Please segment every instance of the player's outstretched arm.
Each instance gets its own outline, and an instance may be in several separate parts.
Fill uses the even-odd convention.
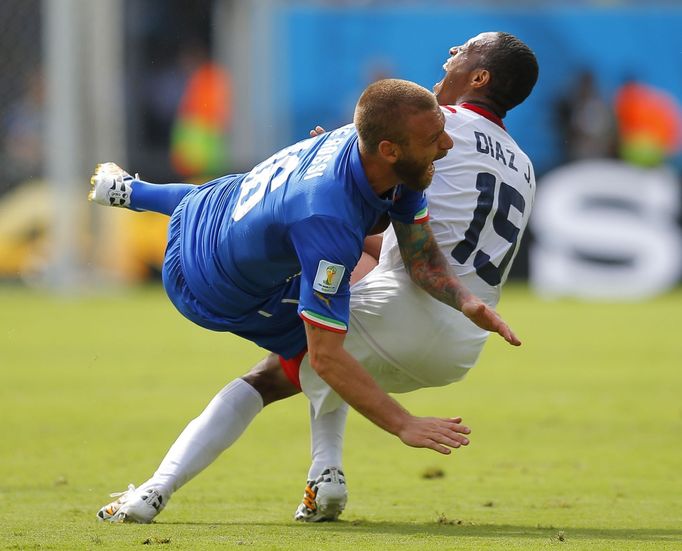
[[[458,448],[469,443],[468,437],[464,436],[470,432],[469,428],[461,424],[462,418],[415,417],[384,392],[364,369],[343,347],[345,335],[331,332],[305,323],[308,342],[308,351],[311,365],[321,378],[335,390],[348,404],[381,428],[399,437],[403,443],[412,447],[429,448],[443,454],[451,454],[451,448]]]
[[[404,264],[413,281],[436,299],[459,310],[481,328],[501,335],[506,341],[515,346],[519,346],[521,342],[509,327],[494,310],[490,308],[466,288],[452,271],[436,242],[429,224],[404,224],[393,220],[393,224]]]
[[[448,454],[452,452],[448,447],[455,448],[468,445],[469,439],[465,436],[471,433],[470,429],[462,424],[462,417],[450,418],[418,417],[412,417],[398,436],[404,444],[412,447],[429,448],[443,454]]]

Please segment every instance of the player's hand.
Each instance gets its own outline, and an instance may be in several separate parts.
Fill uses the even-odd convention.
[[[509,344],[516,346],[520,346],[521,342],[516,336],[511,329],[494,310],[490,308],[478,298],[473,295],[463,301],[461,308],[462,313],[478,326],[488,331],[495,332],[502,336]]]
[[[410,416],[406,424],[398,434],[402,442],[411,447],[424,448],[429,448],[446,455],[451,453],[451,448],[458,448],[469,444],[469,439],[465,436],[471,432],[469,427],[461,424],[462,417],[450,418],[420,417]]]
[[[325,133],[326,131],[324,128],[318,125],[314,129],[309,132],[310,137],[316,137]]]

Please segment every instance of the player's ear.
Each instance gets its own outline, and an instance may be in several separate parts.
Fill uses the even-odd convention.
[[[378,145],[378,151],[379,155],[389,163],[393,164],[399,159],[400,155],[400,150],[399,145],[393,142],[386,140],[382,140]]]
[[[473,88],[481,88],[487,86],[490,82],[490,72],[486,69],[482,68],[478,68],[471,72],[470,79],[470,83]]]

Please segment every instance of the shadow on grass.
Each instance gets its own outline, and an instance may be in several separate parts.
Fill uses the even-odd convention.
[[[451,536],[481,538],[513,538],[524,539],[531,538],[564,537],[572,539],[597,539],[643,541],[682,541],[682,529],[614,528],[594,528],[563,526],[520,526],[510,525],[476,524],[442,518],[435,522],[429,523],[403,523],[377,522],[361,520],[341,521],[330,523],[319,523],[314,525],[285,522],[264,523],[260,522],[224,522],[220,523],[200,522],[161,522],[157,524],[194,526],[201,525],[244,527],[258,527],[269,528],[276,527],[293,530],[319,530],[327,534],[336,532],[346,534],[379,534],[412,536]]]

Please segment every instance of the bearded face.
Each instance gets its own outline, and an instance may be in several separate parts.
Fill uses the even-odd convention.
[[[398,178],[407,188],[421,192],[429,186],[435,171],[433,162],[444,157],[453,145],[452,139],[445,130],[445,118],[439,107],[431,111],[423,111],[412,115],[406,125],[409,130],[404,143],[396,144],[397,159],[393,161],[393,171]]]
[[[402,158],[394,163],[394,171],[404,185],[413,190],[422,191],[430,185],[434,172],[433,163],[429,160],[409,158]]]

